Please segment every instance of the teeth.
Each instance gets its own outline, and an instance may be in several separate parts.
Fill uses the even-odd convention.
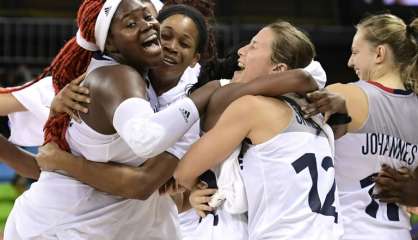
[[[238,67],[242,69],[245,69],[245,65],[243,63],[239,62],[238,63]]]
[[[163,61],[169,64],[177,64],[177,61],[169,57],[164,57]]]
[[[148,43],[156,40],[157,39],[157,35],[155,34],[153,34],[151,35],[144,40],[144,43]]]

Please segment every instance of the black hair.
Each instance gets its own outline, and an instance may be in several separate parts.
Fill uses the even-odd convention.
[[[198,30],[199,34],[197,48],[197,53],[204,53],[208,40],[208,33],[205,18],[199,11],[192,7],[182,4],[177,4],[175,5],[171,5],[163,8],[158,14],[157,19],[160,23],[169,17],[178,14],[186,16],[193,20]]]
[[[238,49],[246,44],[242,43],[231,49],[225,57],[221,59],[216,58],[204,64],[201,68],[200,74],[199,74],[197,83],[196,83],[188,90],[188,94],[190,94],[196,90],[210,81],[214,80],[225,79],[232,79],[235,71],[239,70],[238,63]]]

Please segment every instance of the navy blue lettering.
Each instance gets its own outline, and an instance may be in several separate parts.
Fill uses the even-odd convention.
[[[378,140],[379,150],[380,148],[379,154],[382,155],[383,153],[383,148],[384,140],[385,136],[382,134],[378,134]]]
[[[371,154],[376,154],[377,152],[377,136],[374,132],[372,135],[371,133],[370,142],[370,150]]]
[[[366,137],[366,143],[365,147],[363,144],[362,149],[362,154],[364,155],[368,154],[369,150],[369,140],[368,142],[369,138],[369,134],[367,132]]]
[[[397,141],[400,143],[398,143],[400,150],[396,156],[395,158],[397,159],[401,159],[403,153],[405,149],[405,143],[400,139]]]
[[[418,149],[417,145],[413,145],[411,152],[412,157],[411,158],[411,162],[408,161],[408,162],[411,166],[415,161],[415,152],[416,154]]]
[[[390,136],[388,135],[386,135],[386,143],[382,154],[380,155],[385,155],[388,150],[389,142],[390,140]]]

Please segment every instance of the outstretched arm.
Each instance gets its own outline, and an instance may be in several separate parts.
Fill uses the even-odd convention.
[[[33,155],[25,151],[20,149],[16,146],[8,141],[7,139],[0,135],[0,143],[1,147],[0,154],[0,160],[11,167],[16,170],[16,172],[25,177],[34,179],[38,179],[40,170],[37,164]]]
[[[230,84],[217,90],[212,96],[208,105],[202,130],[207,131],[213,127],[220,116],[230,103],[242,96],[247,95],[260,95],[272,97],[276,97],[284,94],[293,92],[303,96],[307,93],[319,89],[315,81],[309,73],[301,69],[295,69],[283,72],[267,75],[253,80],[247,83],[238,83]]]
[[[0,94],[0,116],[6,116],[9,114],[16,112],[27,111],[27,109],[10,93],[6,93],[4,94]]]
[[[40,149],[40,151],[36,159],[43,170],[64,170],[71,176],[101,191],[127,198],[145,200],[161,186],[170,179],[179,160],[169,153],[165,152],[153,158],[149,159],[142,165],[138,167],[133,167],[116,163],[100,163],[87,160],[82,157],[77,157],[67,152],[60,150],[57,145],[53,143],[49,143]]]
[[[307,118],[308,117],[321,113],[325,113],[325,120],[335,113],[347,114],[352,118],[351,122],[341,122],[337,124],[330,123],[334,131],[334,135],[336,139],[342,136],[348,132],[356,132],[362,128],[366,121],[368,116],[368,100],[367,96],[361,88],[353,84],[333,84],[323,90],[319,90],[309,94],[308,98],[310,102],[304,109]]]

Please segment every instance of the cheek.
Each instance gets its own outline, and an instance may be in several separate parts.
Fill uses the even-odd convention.
[[[192,50],[186,49],[188,50],[184,50],[182,54],[183,58],[183,63],[187,65],[191,65],[193,63],[194,57],[195,55],[193,50]]]

